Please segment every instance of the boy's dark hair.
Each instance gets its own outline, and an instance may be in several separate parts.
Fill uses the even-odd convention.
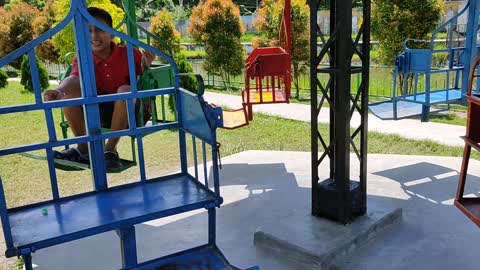
[[[92,17],[101,19],[105,21],[109,27],[113,27],[113,24],[111,15],[106,11],[102,9],[95,7],[89,7],[87,10]]]

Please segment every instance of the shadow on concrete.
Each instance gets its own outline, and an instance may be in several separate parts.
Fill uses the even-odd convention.
[[[455,196],[458,172],[447,167],[427,162],[418,163],[384,170],[377,170],[369,175],[369,190],[375,188],[376,192],[368,197],[369,208],[382,207],[403,207],[403,221],[394,229],[384,233],[372,243],[356,252],[340,269],[476,269],[479,254],[478,241],[478,229],[449,202]],[[271,226],[277,224],[293,223],[299,220],[313,218],[310,214],[311,181],[307,174],[289,172],[285,163],[266,163],[262,164],[234,163],[224,165],[220,172],[221,192],[225,202],[217,212],[217,244],[232,264],[243,269],[258,264],[262,270],[296,270],[300,268],[284,258],[254,246],[253,241],[254,232],[261,226]],[[143,224],[136,226],[139,262],[147,260],[205,243],[207,239],[207,216],[205,211],[195,211]],[[96,236],[87,238],[38,251],[34,255],[34,263],[39,266],[35,270],[52,269],[117,269],[121,267],[119,240],[113,231]],[[468,190],[477,193],[480,189],[480,183],[474,183]],[[349,226],[338,226],[338,233],[349,233]],[[473,182],[479,177],[472,176]]]
[[[413,164],[381,171],[374,172],[371,174],[381,176],[395,181],[401,184],[403,190],[411,196],[434,203],[452,204],[457,190],[459,172],[450,168],[428,162],[420,162]],[[465,192],[465,194],[480,194],[480,177],[469,175],[467,181]]]
[[[393,202],[403,208],[403,221],[399,226],[368,247],[357,252],[352,260],[345,265],[343,269],[367,269],[371,270],[386,269],[478,269],[477,259],[480,249],[478,245],[478,228],[452,204],[455,196],[458,182],[458,171],[438,164],[425,161],[380,171],[371,172],[372,175],[381,176],[399,183],[408,199]],[[480,177],[469,175],[470,184],[466,189],[466,194],[478,194],[480,190]],[[391,203],[387,197],[377,203]],[[379,200],[370,196],[369,199]]]

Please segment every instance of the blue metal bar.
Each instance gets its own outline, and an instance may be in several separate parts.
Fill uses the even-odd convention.
[[[28,59],[30,67],[30,74],[32,79],[32,83],[34,91],[35,99],[36,104],[40,104],[42,101],[42,90],[40,87],[39,71],[36,58],[35,52],[34,48],[28,52]]]
[[[218,200],[220,200],[216,203],[221,203],[220,192],[219,180],[218,163],[218,159],[217,152],[218,154],[218,149],[216,144],[212,144],[211,147],[212,165],[213,163],[212,170],[214,185],[214,191]],[[215,143],[216,141],[216,134],[212,132],[213,140]]]
[[[74,15],[74,24],[77,56],[79,67],[82,92],[82,97],[97,97],[96,80],[93,65],[93,61],[92,50],[90,41],[89,24],[88,18],[81,12]],[[89,141],[89,150],[90,160],[97,160],[91,164],[92,168],[92,173],[95,191],[104,190],[108,187],[106,173],[105,162],[103,157],[104,153],[103,148],[102,141],[98,140]],[[84,110],[87,134],[90,135],[97,135],[101,133],[101,126],[99,114],[99,107],[95,104],[86,104]],[[79,1],[80,11],[86,11],[86,3],[83,1]],[[89,20],[93,21],[97,20]]]
[[[476,38],[478,22],[478,17],[480,5],[477,0],[470,0],[465,6],[464,10],[468,8],[468,15],[467,30],[465,40],[464,63],[464,71],[462,74],[462,94],[466,93],[467,89],[469,73],[472,64],[477,53],[473,51],[476,49]]]
[[[136,239],[135,234],[135,229],[133,225],[128,227],[119,229],[117,233],[120,238],[121,246],[122,264],[122,268],[129,267],[137,265]]]
[[[126,48],[127,46],[127,54],[129,73],[130,83],[131,87],[131,91],[132,93],[136,93],[137,91],[137,75],[141,75],[140,74],[136,74],[135,65],[134,53],[133,52],[134,48],[131,43],[127,41]]]
[[[116,94],[99,96],[94,98],[89,97],[64,100],[52,101],[41,104],[30,104],[14,106],[10,106],[0,107],[0,114],[4,114],[37,110],[48,108],[60,108],[70,106],[80,106],[86,104],[96,104],[106,102],[110,102],[118,100],[122,100],[136,98],[141,98],[160,95],[173,94],[175,89],[171,88],[165,88],[163,89],[143,90],[135,94],[129,93],[120,93]]]
[[[430,95],[431,79],[430,72],[426,72],[425,77],[425,105],[430,106]]]
[[[206,145],[205,141],[202,141],[202,152],[203,160],[204,178],[204,182],[206,187],[209,188],[208,177],[207,170],[207,166],[206,149]]]
[[[52,196],[55,199],[59,198],[59,192],[58,187],[55,167],[54,156],[52,149],[53,148],[47,148],[46,150],[49,172],[51,186]],[[45,109],[44,112],[45,112],[45,116],[47,127],[49,138],[49,142],[53,142],[57,141],[57,138],[55,129],[53,116],[52,111],[51,109]]]
[[[41,143],[8,148],[0,149],[0,156],[5,155],[27,152],[44,149],[48,147],[55,147],[76,144],[80,143],[84,143],[95,140],[101,140],[118,137],[125,136],[130,136],[147,133],[174,128],[178,128],[178,123],[168,123],[166,124],[158,124],[158,125],[139,128],[133,131],[127,130],[112,132],[104,133],[96,135],[86,136],[82,136],[60,140],[55,142]]]
[[[47,148],[46,151],[47,158],[49,171],[50,180],[52,195],[53,199],[57,199],[60,197],[59,193],[58,184],[55,167],[54,154],[52,148]]]
[[[128,99],[126,102],[127,110],[127,116],[128,120],[129,130],[132,131],[136,129],[136,120],[135,111],[135,107],[134,103],[132,99]]]
[[[413,93],[415,102],[417,99],[417,94],[418,88],[417,90],[418,84],[418,77],[419,73],[414,73],[414,91]]]
[[[198,175],[198,165],[197,156],[196,141],[195,136],[192,136],[192,143],[193,151],[194,167],[195,179],[199,180]]]
[[[179,129],[179,141],[181,168],[181,172],[187,174],[188,172],[188,167],[187,169],[188,163],[186,149],[186,143],[185,132],[183,129]]]
[[[5,196],[5,191],[3,187],[3,182],[1,176],[0,177],[0,214],[3,231],[5,242],[7,249],[13,248],[13,242],[10,223],[9,218],[7,211],[7,206]]]
[[[137,83],[135,71],[135,61],[133,52],[133,48],[130,42],[127,42],[127,54],[128,64],[130,83],[130,92],[134,94],[137,93]],[[135,110],[134,105],[132,99],[128,99],[126,105],[127,103],[128,120],[129,124],[129,128],[132,130],[136,127],[136,123]]]
[[[138,148],[138,161],[140,173],[140,180],[141,182],[145,182],[146,181],[146,177],[145,162],[144,153],[143,148],[144,150],[143,142],[143,138],[142,134],[139,134],[136,136]]]

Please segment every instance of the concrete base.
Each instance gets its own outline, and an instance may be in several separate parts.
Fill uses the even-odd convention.
[[[330,269],[338,267],[341,263],[359,247],[374,239],[380,232],[384,231],[400,221],[402,216],[402,209],[398,208],[386,210],[378,206],[369,206],[368,214],[357,218],[350,224],[344,226],[326,219],[314,217],[309,212],[297,213],[287,219],[293,221],[286,223],[277,223],[261,227],[254,233],[254,241],[255,245],[265,248],[282,257],[299,265],[299,269]]]

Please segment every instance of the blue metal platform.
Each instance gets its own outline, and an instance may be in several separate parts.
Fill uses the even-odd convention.
[[[426,94],[424,93],[414,95],[407,95],[402,97],[396,101],[396,113],[395,111],[394,100],[389,100],[387,101],[369,104],[369,110],[378,117],[383,120],[394,120],[421,115],[424,104],[426,101]],[[463,96],[460,90],[453,89],[449,90],[430,91],[430,104],[446,104],[461,101]],[[430,112],[440,111],[435,109],[430,108]]]
[[[461,100],[463,95],[462,94],[461,90],[453,89],[449,89],[447,90],[441,90],[431,91],[429,95],[430,100],[430,104],[434,104],[447,103]],[[404,97],[405,100],[409,100],[419,102],[426,102],[426,94],[424,93],[418,93],[420,94],[412,95],[408,95]]]
[[[105,191],[86,193],[69,197],[65,197],[55,201],[49,201],[17,208],[9,209],[8,214],[11,227],[14,246],[18,248],[29,247],[38,249],[116,229],[129,224],[128,220],[135,220],[134,224],[172,215],[191,210],[204,208],[208,205],[215,202],[215,194],[196,180],[188,176],[179,174],[167,177],[150,180],[143,184],[139,182],[128,185],[112,188]],[[48,213],[42,215],[45,208]]]
[[[383,120],[395,120],[394,116],[393,101],[389,99],[389,101],[371,104],[369,105],[369,109],[374,115]],[[399,101],[397,104],[397,119],[415,116],[422,114],[422,105],[417,103],[407,102],[403,101]]]

